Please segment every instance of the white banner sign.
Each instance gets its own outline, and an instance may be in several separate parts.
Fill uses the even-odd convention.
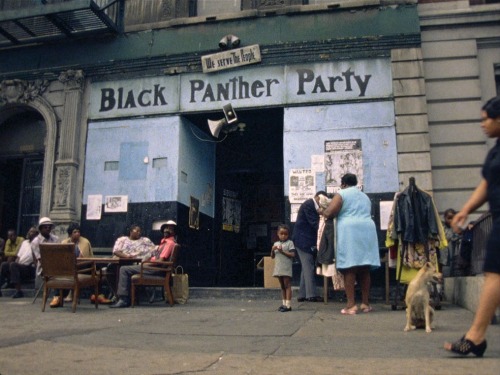
[[[206,73],[214,72],[222,70],[256,63],[261,62],[261,57],[259,45],[252,45],[249,46],[231,50],[209,55],[202,56],[201,60],[203,72]]]

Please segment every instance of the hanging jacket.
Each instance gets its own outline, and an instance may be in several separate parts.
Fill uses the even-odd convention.
[[[429,239],[437,236],[439,232],[431,195],[419,189],[415,186],[408,186],[398,197],[394,217],[394,225],[396,232],[400,234],[403,241],[415,243],[426,243]]]

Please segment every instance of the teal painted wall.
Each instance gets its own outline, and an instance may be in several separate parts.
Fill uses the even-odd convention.
[[[403,37],[420,33],[417,9],[415,5],[400,5],[392,7],[356,8],[352,10],[332,11],[321,13],[300,13],[269,17],[248,18],[188,25],[130,33],[118,36],[97,37],[4,50],[0,51],[0,76],[31,73],[103,66],[109,64],[117,64],[140,59],[167,58],[184,55],[198,59],[201,55],[218,52],[218,42],[222,36],[231,33],[239,36],[242,42],[242,46],[256,44],[263,46],[281,46],[294,43],[303,43],[302,52],[311,43],[328,43],[337,40],[345,44],[345,49],[358,38],[369,38],[369,43],[374,47],[383,36]],[[268,52],[263,49],[263,57]]]

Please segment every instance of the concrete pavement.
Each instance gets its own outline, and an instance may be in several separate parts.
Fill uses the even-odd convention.
[[[375,312],[346,317],[340,314],[343,302],[315,303],[293,301],[291,313],[277,312],[280,303],[278,291],[249,290],[241,293],[214,289],[214,291],[193,291],[188,304],[171,307],[160,301],[151,305],[146,302],[135,308],[113,309],[101,305],[97,311],[88,300],[82,300],[74,315],[69,304],[57,309],[48,308],[42,314],[40,298],[33,305],[31,297],[17,300],[7,297],[0,298],[1,322],[0,375],[33,374],[205,374],[357,374],[481,374],[488,375],[500,373],[500,325],[491,326],[488,335],[488,347],[484,358],[459,358],[441,349],[444,341],[457,339],[466,331],[474,315],[467,310],[445,302],[435,316],[435,330],[429,334],[422,330],[404,333],[405,314],[402,310],[394,311],[382,302],[374,303]]]

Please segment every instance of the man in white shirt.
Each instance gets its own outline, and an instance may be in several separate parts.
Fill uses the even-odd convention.
[[[2,263],[1,272],[1,281],[8,280],[10,279],[10,283],[15,286],[16,291],[12,298],[22,298],[24,295],[21,289],[21,282],[24,280],[29,280],[34,278],[36,273],[35,270],[35,261],[31,247],[31,243],[39,233],[35,226],[28,231],[27,237],[28,239],[23,241],[18,252],[14,262],[6,263],[8,262]]]
[[[51,233],[54,227],[54,225],[50,218],[46,217],[42,217],[39,221],[38,229],[39,233],[37,237],[32,241],[31,246],[37,267],[36,268],[36,276],[41,275],[42,271],[40,259],[41,259],[40,248],[40,243],[60,243],[59,238]],[[50,304],[50,307],[59,307],[63,303],[59,299],[58,293],[57,292]]]

